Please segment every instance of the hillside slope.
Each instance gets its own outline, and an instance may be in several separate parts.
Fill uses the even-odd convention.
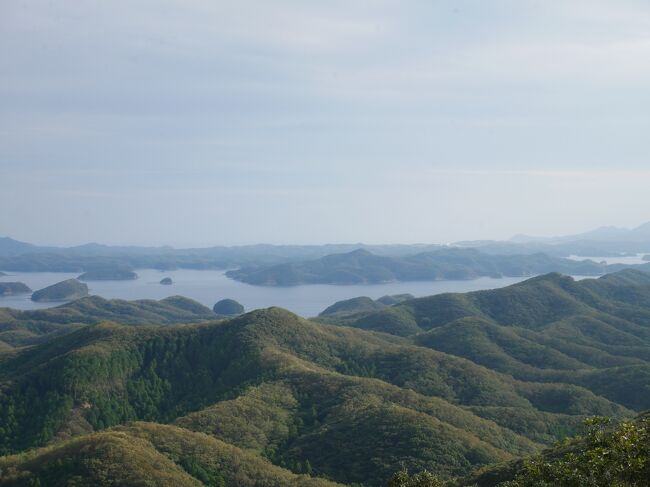
[[[116,323],[136,325],[141,324],[159,324],[194,323],[209,320],[213,320],[217,317],[212,310],[193,300],[179,296],[168,297],[159,301],[151,300],[143,300],[129,301],[117,299],[108,300],[97,296],[89,296],[54,308],[23,311],[7,308],[0,308],[0,342],[11,347],[30,345],[46,341],[53,337],[71,332],[83,325],[97,324],[102,321],[111,321]]]
[[[466,477],[443,484],[449,487],[560,487],[581,486],[604,487],[647,487],[650,477],[650,418],[645,414],[633,419],[621,422],[612,421],[608,418],[593,418],[587,421],[580,435],[557,444],[537,455],[493,466],[485,467]]]
[[[650,410],[650,395],[638,393],[646,389],[650,375],[650,274],[632,270],[627,270],[595,279],[576,281],[569,277],[553,274],[542,276],[502,289],[461,294],[446,294],[411,300],[380,311],[353,315],[352,319],[341,318],[339,323],[364,329],[385,332],[404,337],[415,344],[469,359],[473,362],[525,381],[572,384],[584,387],[598,395],[637,411]]]
[[[532,408],[503,378],[474,366],[468,371],[452,357],[423,349],[431,362],[465,375],[449,385],[432,369],[420,395],[396,386],[403,379],[393,376],[392,367],[384,367],[388,381],[337,373],[336,369],[364,368],[362,362],[350,355],[349,346],[367,348],[367,354],[391,347],[389,355],[400,362],[409,353],[390,341],[361,331],[330,329],[307,322],[281,309],[255,312],[222,324],[173,327],[128,327],[106,324],[88,327],[20,353],[2,362],[0,369],[4,392],[0,400],[0,423],[11,426],[1,431],[0,444],[7,453],[50,442],[61,430],[71,430],[70,422],[86,421],[95,431],[136,419],[167,422],[240,395],[256,384],[289,387],[299,404],[295,410],[287,408],[293,427],[273,455],[265,446],[259,451],[288,466],[304,465],[308,459],[314,467],[339,480],[367,479],[372,471],[377,485],[403,461],[415,465],[440,468],[452,474],[464,473],[477,464],[501,460],[536,449],[538,444],[463,410],[456,395],[466,394],[469,402],[477,404],[501,403],[482,393],[484,382],[508,389],[504,396]],[[399,453],[384,447],[381,470],[365,463],[388,438],[380,431],[392,428],[403,446]],[[326,442],[355,437],[364,440],[359,446],[347,441],[329,460],[317,452]],[[420,458],[420,449],[448,451],[447,457]],[[354,460],[356,467],[344,473],[338,466],[342,459]],[[407,422],[424,435],[411,437],[402,428]],[[614,405],[602,403],[604,411],[623,411]],[[426,396],[441,390],[450,400]]]
[[[647,386],[650,277],[632,270],[594,280],[576,282],[560,275],[543,276],[501,290],[409,300],[360,315],[340,314],[353,327],[315,323],[278,308],[254,311],[229,320],[171,326],[172,321],[189,315],[201,320],[205,309],[182,297],[163,302],[114,303],[88,298],[63,308],[18,316],[56,327],[87,320],[65,334],[43,336],[40,343],[0,355],[0,450],[14,486],[26,479],[79,478],[90,485],[103,475],[115,476],[134,486],[147,474],[163,485],[256,485],[308,485],[309,477],[381,487],[399,468],[433,471],[445,478],[465,475],[484,465],[515,461],[579,430],[586,416],[628,417],[645,407],[648,395],[638,393]],[[125,313],[125,325],[90,320]],[[167,320],[165,326],[143,326],[144,321]],[[363,327],[401,332],[395,335],[359,329]],[[13,455],[35,447],[28,455]],[[147,473],[154,464],[160,472]]]
[[[86,486],[109,485],[189,487],[237,485],[242,487],[269,486],[322,487],[334,487],[339,484],[303,475],[297,475],[271,464],[265,459],[206,435],[195,433],[176,427],[151,423],[134,423],[129,425],[60,442],[52,446],[34,450],[26,454],[0,458],[0,468],[5,473],[0,480],[1,486],[17,486],[30,485],[65,486],[69,485]]]

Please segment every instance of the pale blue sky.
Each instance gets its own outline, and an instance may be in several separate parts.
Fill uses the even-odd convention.
[[[210,245],[216,244],[358,242],[378,243],[445,242],[463,239],[506,238],[515,233],[551,235],[582,231],[605,224],[633,226],[650,219],[650,87],[650,4],[644,1],[554,0],[393,1],[375,0],[310,1],[214,0],[55,1],[3,0],[0,11],[0,234],[44,244],[72,244],[90,241],[127,244]]]

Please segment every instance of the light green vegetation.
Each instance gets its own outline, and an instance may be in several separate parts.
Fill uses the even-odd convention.
[[[428,471],[444,482],[480,481],[481,487],[490,485],[487,472],[510,472],[499,481],[518,479],[523,456],[531,463],[543,448],[579,431],[584,420],[592,415],[625,419],[646,408],[647,368],[650,276],[632,270],[594,280],[577,282],[559,275],[542,276],[502,290],[414,299],[349,315],[337,315],[337,325],[304,320],[280,308],[261,309],[229,320],[215,321],[213,311],[184,298],[126,303],[87,298],[64,307],[38,312],[1,311],[21,325],[60,327],[64,331],[43,333],[38,344],[0,354],[0,446],[12,485],[74,478],[81,485],[96,485],[103,478],[127,479],[133,485],[149,474],[162,485],[294,485],[328,485],[326,481],[375,487],[385,485],[402,467],[413,473]],[[404,485],[424,485],[435,477],[403,475]],[[128,324],[99,322],[108,316]],[[172,325],[183,318],[202,323]]]

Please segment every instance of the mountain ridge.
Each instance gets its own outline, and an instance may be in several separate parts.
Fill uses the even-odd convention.
[[[86,322],[62,335],[46,335],[41,343],[0,353],[0,425],[0,447],[5,455],[43,447],[54,450],[31,450],[32,463],[23,456],[0,457],[0,465],[10,466],[30,477],[47,480],[59,458],[70,470],[58,470],[97,481],[96,470],[78,470],[86,461],[137,476],[147,475],[142,462],[158,461],[162,472],[180,485],[218,481],[237,483],[237,468],[243,469],[241,485],[250,485],[252,472],[274,485],[329,485],[316,482],[362,483],[369,487],[380,487],[403,466],[412,471],[430,470],[447,479],[468,474],[486,464],[515,461],[578,431],[585,417],[597,415],[627,418],[649,407],[646,396],[638,394],[649,378],[650,274],[629,270],[582,282],[553,272],[499,290],[408,299],[357,315],[331,315],[331,325],[304,319],[278,307],[252,311],[228,320],[207,319],[191,300],[170,297],[170,302],[116,302],[92,296],[53,311],[24,312],[23,319],[40,317],[40,327],[86,316]],[[414,326],[408,333],[386,333],[389,320]],[[104,320],[121,309],[131,324],[116,324]],[[159,312],[161,324],[145,324],[138,314]],[[239,455],[239,467],[228,461],[223,452]],[[135,447],[145,456],[133,455],[133,465],[124,456]],[[199,320],[194,324],[173,323],[188,316]],[[105,445],[115,445],[117,456],[108,455]],[[359,329],[372,322],[376,331]]]
[[[272,286],[290,286],[304,284],[351,284],[408,281],[459,280],[483,277],[523,277],[553,271],[583,275],[601,275],[609,269],[606,265],[587,260],[581,261],[552,257],[542,254],[500,256],[483,253],[475,249],[449,248],[433,252],[421,253],[404,257],[377,256],[365,250],[358,250],[343,254],[332,254],[316,260],[266,266],[246,267],[226,272],[227,277],[250,284]]]

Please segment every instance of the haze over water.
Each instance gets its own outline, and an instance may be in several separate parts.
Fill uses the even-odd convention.
[[[367,296],[375,299],[388,294],[410,293],[418,297],[448,292],[463,292],[501,287],[519,282],[523,278],[505,278],[497,279],[484,277],[475,280],[419,282],[397,282],[382,284],[348,285],[304,285],[289,287],[269,287],[253,286],[227,278],[223,270],[186,270],[162,271],[147,269],[136,270],[140,278],[132,281],[96,281],[88,282],[90,294],[97,295],[108,299],[115,298],[131,300],[138,299],[161,299],[174,295],[181,295],[195,300],[211,308],[219,299],[230,298],[241,302],[247,310],[277,306],[282,307],[305,317],[315,316],[336,301],[361,296]],[[34,291],[65,279],[77,277],[78,273],[14,272],[0,278],[0,282],[20,281],[26,284]],[[0,307],[9,307],[19,309],[37,309],[57,306],[63,303],[34,303],[28,294],[16,296],[0,297]],[[160,280],[168,275],[175,283],[170,286],[160,285]]]

